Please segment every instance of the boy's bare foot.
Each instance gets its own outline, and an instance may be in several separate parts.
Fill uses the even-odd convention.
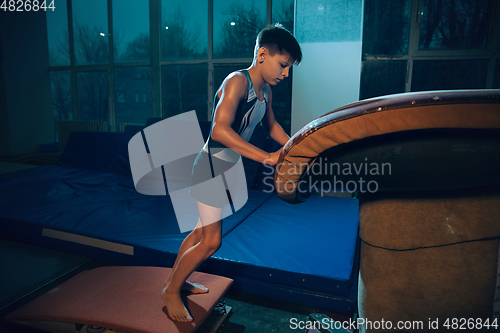
[[[186,280],[181,288],[182,291],[184,291],[195,294],[199,294],[208,293],[209,289],[203,285],[199,283],[190,282]],[[168,281],[166,281],[164,285],[164,287],[168,287]]]
[[[184,305],[181,299],[179,294],[175,293],[168,293],[165,287],[162,291],[162,298],[167,309],[168,314],[171,319],[176,321],[183,322],[192,322],[193,319],[186,307]]]
[[[208,288],[201,284],[197,283],[190,282],[186,280],[182,287],[182,290],[185,291],[195,294],[207,293],[209,291]]]

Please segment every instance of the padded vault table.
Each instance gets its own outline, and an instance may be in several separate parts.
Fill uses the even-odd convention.
[[[392,95],[362,101],[335,110],[311,122],[294,135],[286,145],[280,158],[275,177],[275,185],[280,198],[293,204],[306,201],[311,191],[354,191],[359,193],[361,250],[358,297],[358,316],[374,322],[384,320],[395,326],[384,331],[398,331],[395,324],[400,321],[422,321],[419,332],[437,332],[436,327],[429,328],[429,323],[437,319],[440,327],[449,319],[470,318],[493,321],[500,229],[500,90],[440,91]],[[371,331],[367,325],[362,330]]]

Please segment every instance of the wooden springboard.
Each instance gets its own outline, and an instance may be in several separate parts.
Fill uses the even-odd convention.
[[[15,323],[47,329],[47,323],[73,323],[98,327],[102,327],[123,332],[151,333],[155,332],[182,333],[193,332],[202,324],[233,283],[231,279],[219,276],[196,272],[189,277],[189,281],[201,283],[209,288],[209,293],[203,294],[183,294],[184,302],[195,320],[190,323],[181,323],[172,321],[168,316],[161,295],[161,290],[166,279],[170,272],[171,268],[147,267],[130,267],[113,266],[98,268],[83,272],[8,315],[4,320]]]

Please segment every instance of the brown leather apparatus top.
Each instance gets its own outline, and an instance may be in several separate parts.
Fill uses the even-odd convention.
[[[299,203],[305,201],[312,191],[343,190],[363,192],[382,191],[430,190],[481,186],[500,183],[500,90],[455,90],[408,93],[391,95],[365,100],[336,109],[312,121],[295,134],[284,147],[277,166],[274,180],[277,193],[280,198],[289,203]]]

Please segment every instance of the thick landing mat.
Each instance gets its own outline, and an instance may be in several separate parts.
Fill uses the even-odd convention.
[[[8,315],[5,319],[10,322],[31,326],[36,326],[36,321],[75,323],[107,328],[132,333],[157,333],[164,332],[173,333],[177,332],[181,333],[193,332],[201,325],[234,281],[224,277],[195,272],[190,276],[189,281],[202,283],[210,289],[209,293],[198,295],[191,294],[183,298],[194,319],[192,323],[179,323],[171,321],[168,317],[160,293],[164,282],[170,272],[170,268],[146,267],[101,267],[81,273],[19,309]]]

